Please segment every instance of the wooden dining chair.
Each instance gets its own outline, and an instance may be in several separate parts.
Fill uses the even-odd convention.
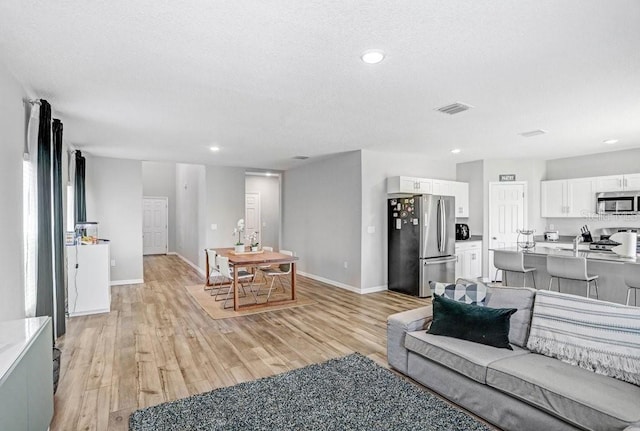
[[[270,267],[261,270],[261,271],[267,280],[270,276],[271,281],[267,296],[266,302],[268,302],[271,294],[274,287],[275,281],[277,279],[284,292],[285,288],[281,278],[285,277],[291,274],[292,267],[292,263],[286,263],[284,264],[280,264],[278,269]],[[292,251],[284,250],[280,250],[279,252],[286,255],[290,256],[294,256],[294,253]],[[258,291],[259,293],[259,286]]]

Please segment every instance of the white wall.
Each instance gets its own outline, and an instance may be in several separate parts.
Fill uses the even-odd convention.
[[[471,235],[482,235],[484,227],[484,160],[456,164],[456,181],[467,182],[469,185],[469,218],[459,218],[455,221],[459,223],[464,223],[468,224]]]
[[[175,230],[176,222],[176,164],[172,162],[154,162],[142,161],[143,190],[143,195],[150,197],[168,197],[168,252],[176,252],[176,234]]]
[[[96,157],[82,153],[86,156],[86,177],[87,221],[99,221],[99,238],[110,239],[110,247],[111,259],[116,261],[116,266],[111,268],[111,281],[116,283],[127,281],[134,282],[143,280],[142,204],[142,165],[141,161]]]
[[[361,185],[361,162],[360,151],[341,154],[305,164],[285,172],[283,182],[283,225],[282,248],[294,251],[300,259],[298,266],[300,271],[324,278],[359,291],[361,280],[361,202],[362,198]],[[343,268],[346,261],[348,268]]]
[[[236,226],[239,219],[244,218],[245,206],[245,168],[206,166],[206,206],[204,228],[207,234],[202,236],[207,240],[202,248],[207,247],[232,247],[238,239],[233,236],[233,230]],[[204,267],[204,251],[200,256],[201,267]],[[217,224],[217,230],[211,230],[211,224]],[[247,244],[246,239],[241,239]]]
[[[456,164],[452,161],[435,160],[425,155],[361,150],[362,166],[362,217],[359,228],[362,239],[361,252],[362,281],[361,286],[362,293],[386,288],[387,280],[387,204],[386,177],[402,175],[450,180],[456,180]],[[374,227],[375,233],[368,233],[368,226]]]
[[[203,165],[177,164],[176,169],[176,252],[198,267],[201,251],[204,247],[203,243],[204,221],[203,215],[205,204],[204,198],[205,176],[205,169]]]
[[[260,194],[261,216],[262,225],[260,230],[262,245],[267,246],[271,246],[275,249],[279,249],[280,232],[280,210],[281,206],[280,191],[280,178],[277,176],[270,176],[270,177],[254,175],[247,175],[245,185],[247,193],[254,192]]]
[[[26,133],[26,117],[23,99],[27,97],[26,93],[20,84],[12,77],[2,64],[0,64],[0,193],[2,199],[0,205],[0,225],[4,231],[0,243],[0,291],[0,320],[5,320],[21,318],[25,316],[24,303],[23,264],[22,183],[22,157]]]
[[[550,180],[574,178],[600,176],[637,173],[640,173],[640,148],[608,152],[575,157],[549,160],[546,161],[547,169],[545,180]]]

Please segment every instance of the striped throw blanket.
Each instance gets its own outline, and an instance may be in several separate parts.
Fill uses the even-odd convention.
[[[539,290],[536,294],[530,333],[527,346],[531,351],[559,359],[568,363],[640,386],[640,308],[627,306],[561,293]]]

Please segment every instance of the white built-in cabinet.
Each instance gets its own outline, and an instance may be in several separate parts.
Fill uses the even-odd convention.
[[[445,180],[400,176],[387,178],[387,193],[392,194],[403,193],[412,194],[428,194],[450,196],[455,196],[456,213],[455,216],[462,218],[469,217],[469,187],[468,183]]]
[[[466,241],[462,242],[456,242],[455,250],[456,258],[456,267],[455,265],[456,278],[475,279],[482,276],[482,241]]]
[[[640,190],[640,174],[629,174],[627,175],[618,175],[597,177],[597,181],[596,192],[602,192],[631,191]]]
[[[429,179],[413,177],[399,176],[395,177],[391,177],[387,179],[387,193],[400,193],[423,194],[433,194],[433,180]]]
[[[575,218],[586,217],[596,212],[596,193],[602,192],[631,191],[640,190],[640,174],[627,174],[625,175],[618,175],[545,181],[541,181],[541,217],[566,218],[571,217]]]
[[[578,178],[576,179],[545,181],[541,181],[541,217],[552,217],[556,218],[567,217],[586,217],[595,212],[596,202],[595,195],[597,182],[597,178]]]

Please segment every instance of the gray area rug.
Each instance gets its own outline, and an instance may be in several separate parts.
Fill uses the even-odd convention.
[[[244,383],[135,411],[130,418],[130,431],[195,430],[431,430],[435,431],[450,430],[489,430],[486,426],[415,385],[399,377],[358,353],[270,377]]]

